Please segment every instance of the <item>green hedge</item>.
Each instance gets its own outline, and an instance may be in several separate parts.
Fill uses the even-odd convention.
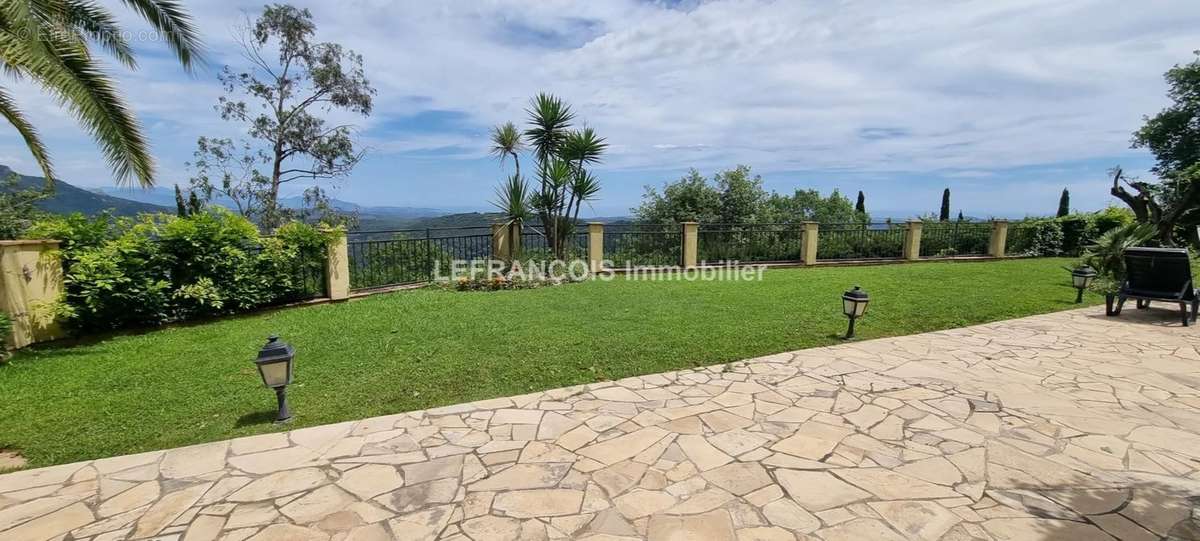
[[[281,226],[273,236],[261,236],[253,223],[222,208],[182,218],[164,214],[145,214],[135,218],[114,218],[105,214],[91,219],[80,214],[50,217],[37,223],[25,235],[30,238],[48,238],[62,240],[61,252],[65,275],[63,299],[55,306],[56,315],[78,331],[90,331],[154,325],[200,317],[234,313],[324,294],[323,274],[328,235],[298,221]]]
[[[1006,246],[1006,253],[1010,255],[1043,256],[1078,256],[1101,235],[1116,227],[1134,222],[1134,217],[1129,210],[1116,207],[1109,207],[1100,211],[1089,213],[1078,213],[1056,218],[1029,218],[1011,223]]]

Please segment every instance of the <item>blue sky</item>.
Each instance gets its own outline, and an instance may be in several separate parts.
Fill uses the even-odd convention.
[[[337,197],[362,204],[487,210],[495,184],[506,172],[487,152],[489,127],[509,119],[519,123],[530,95],[551,91],[574,105],[580,120],[597,129],[612,145],[597,173],[604,187],[593,215],[621,215],[637,203],[646,185],[659,186],[694,167],[706,174],[745,163],[762,175],[768,188],[783,192],[799,188],[866,192],[868,208],[881,216],[935,211],[944,187],[952,189],[954,209],[976,217],[1052,213],[1062,188],[1070,188],[1075,208],[1087,210],[1108,205],[1106,171],[1116,164],[1144,177],[1152,162],[1146,152],[1128,149],[1130,133],[1166,103],[1161,73],[1173,64],[1189,61],[1200,44],[1200,3],[1189,0],[1095,0],[841,1],[587,2],[504,0],[461,2],[353,0],[341,2],[296,2],[312,8],[320,40],[338,42],[364,55],[367,74],[378,90],[374,115],[366,119],[335,115],[336,121],[353,121],[369,154],[356,171],[333,190]],[[188,162],[198,136],[239,136],[237,126],[222,122],[211,109],[221,92],[215,76],[222,65],[242,65],[231,29],[261,7],[256,3],[187,1],[211,50],[209,69],[189,78],[174,65],[161,43],[134,37],[142,61],[138,72],[114,70],[152,140],[162,185],[186,184]],[[111,185],[112,179],[91,142],[57,105],[30,85],[13,84],[18,100],[43,129],[63,179],[84,186]],[[0,162],[34,173],[29,155],[10,129],[0,133]],[[124,15],[135,32],[145,27]]]

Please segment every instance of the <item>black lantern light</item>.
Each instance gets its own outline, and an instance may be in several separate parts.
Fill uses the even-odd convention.
[[[260,351],[255,361],[265,386],[275,390],[278,403],[278,413],[275,422],[280,423],[286,422],[292,418],[286,399],[286,386],[293,382],[294,348],[290,345],[279,340],[278,336],[272,334]]]
[[[1083,266],[1071,270],[1072,284],[1078,291],[1075,303],[1081,303],[1084,291],[1089,284],[1098,274],[1091,266]]]
[[[849,319],[849,327],[844,339],[849,339],[854,336],[856,320],[865,314],[869,300],[869,295],[858,286],[854,286],[852,290],[846,292],[842,295],[843,305],[843,312]]]

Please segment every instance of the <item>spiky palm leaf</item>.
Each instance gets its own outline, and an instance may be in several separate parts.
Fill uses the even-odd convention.
[[[557,155],[565,140],[574,115],[569,106],[560,99],[549,94],[541,93],[531,101],[530,107],[527,111],[531,127],[525,131],[525,136],[539,162],[544,164]]]
[[[489,152],[496,156],[500,160],[502,164],[506,157],[512,156],[515,166],[516,175],[520,176],[520,169],[519,154],[524,148],[524,143],[521,134],[512,122],[508,122],[502,125],[494,127],[491,134],[492,146]]]
[[[122,39],[115,18],[107,11],[86,0],[0,0],[0,67],[11,76],[36,82],[52,95],[80,121],[99,145],[119,184],[123,184],[135,178],[141,186],[153,186],[153,162],[139,123],[124,103],[113,81],[92,54],[89,45],[94,44],[110,53],[126,66],[136,66],[131,47]],[[185,69],[191,69],[199,60],[201,45],[191,21],[178,2],[171,0],[125,0],[125,4],[139,13],[166,39]],[[10,98],[4,105],[4,115],[23,137],[48,180],[53,178],[49,157],[14,102]]]
[[[592,128],[586,127],[581,130],[571,131],[565,136],[560,156],[564,159],[577,164],[581,167],[585,164],[600,163],[602,155],[608,146],[604,138],[599,137]]]
[[[1143,244],[1156,236],[1157,230],[1153,224],[1141,223],[1133,223],[1111,229],[1099,237],[1094,244],[1088,246],[1082,258],[1084,263],[1094,268],[1103,276],[1119,284],[1125,275],[1124,254],[1127,249]]]
[[[496,189],[496,199],[493,203],[500,211],[505,224],[511,224],[516,222],[528,220],[532,215],[530,198],[528,185],[520,175],[513,174]]]

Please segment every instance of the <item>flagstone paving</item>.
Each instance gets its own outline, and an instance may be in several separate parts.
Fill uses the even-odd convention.
[[[837,540],[1200,539],[1200,331],[1175,325],[1173,312],[1129,311],[1117,320],[1087,308],[955,330],[805,350],[708,368],[667,373],[189,447],[0,475],[0,541],[45,539],[306,540],[444,539],[449,540]]]

